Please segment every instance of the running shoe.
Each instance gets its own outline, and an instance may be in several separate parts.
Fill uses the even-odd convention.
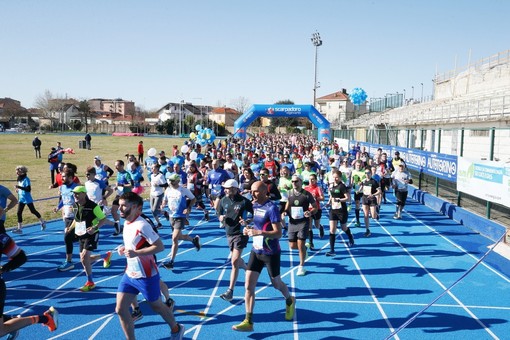
[[[175,305],[175,301],[170,297],[165,301],[165,305],[167,305],[170,309],[174,310],[173,309]]]
[[[42,221],[41,224],[41,231],[45,231],[46,227],[46,221]]]
[[[209,213],[206,211],[205,210],[204,217],[205,221],[209,221]]]
[[[103,261],[103,267],[105,268],[109,268],[111,264],[112,251],[108,251],[107,250],[106,255]]]
[[[335,255],[337,254],[333,251],[328,251],[330,252],[326,252],[326,256],[331,257],[337,256]]]
[[[169,269],[173,269],[174,267],[174,262],[172,261],[166,261],[168,262],[164,262],[162,265],[164,268]]]
[[[52,306],[45,313],[44,311],[44,316],[46,316],[48,320],[47,322],[43,324],[43,325],[47,326],[50,332],[51,332],[55,331],[58,327],[58,318],[59,314],[57,310]]]
[[[160,223],[158,223],[156,227],[158,229],[160,229],[164,226]]]
[[[292,303],[290,306],[286,304],[286,307],[285,318],[288,321],[294,320],[293,319],[295,311],[296,299],[292,295],[291,300],[292,298]]]
[[[72,262],[64,261],[61,265],[57,267],[57,270],[61,272],[68,271],[74,269],[74,264]]]
[[[244,332],[252,332],[253,330],[253,323],[251,323],[247,320],[245,318],[240,324],[232,326],[232,330]]]
[[[142,319],[143,318],[143,314],[140,308],[135,308],[131,314],[132,321],[135,322]]]
[[[371,232],[368,228],[364,234],[365,237],[370,237],[371,236]]]
[[[361,225],[359,221],[356,221],[355,223],[355,227],[359,227],[357,228],[361,227]]]
[[[398,215],[396,212],[393,217],[393,219],[398,219]]]
[[[321,240],[324,236],[324,228],[321,224],[319,227],[319,236]]]
[[[169,221],[170,217],[168,211],[164,211],[163,214],[166,220]]]
[[[18,338],[19,334],[19,329],[14,331],[13,331],[9,333],[8,334],[6,340],[14,340]]]
[[[354,243],[354,239],[352,235],[352,234],[348,236],[349,238],[349,247],[350,247],[354,246],[355,242]]]
[[[90,291],[96,287],[96,286],[93,282],[87,281],[85,285],[79,289],[81,290],[79,291],[86,292]]]
[[[13,229],[12,232],[16,234],[22,234],[23,232],[21,228],[15,228],[17,229]]]
[[[306,271],[307,272],[305,268],[302,266],[298,266],[297,274],[295,275],[299,276],[303,276],[306,275]]]
[[[200,240],[200,235],[199,237],[198,235],[194,237],[192,241],[193,245],[196,247],[197,251],[200,251],[201,247]]]
[[[229,289],[224,293],[219,296],[224,300],[229,302],[233,300],[233,291]]]
[[[171,335],[171,339],[175,339],[179,340],[182,339],[185,331],[185,326],[182,324],[178,324],[179,328],[179,330],[175,333],[172,332]]]

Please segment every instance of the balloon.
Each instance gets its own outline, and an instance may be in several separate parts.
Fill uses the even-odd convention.
[[[198,123],[195,127],[196,131],[198,131],[202,130],[202,126],[199,124]]]
[[[191,132],[190,135],[190,139],[194,140],[196,137],[197,136],[195,132]]]
[[[202,146],[204,146],[208,143],[203,139],[201,140],[200,140],[199,144]]]
[[[190,153],[190,159],[192,160],[196,160],[198,155],[197,152],[193,151]]]
[[[364,103],[366,101],[367,97],[367,95],[365,91],[361,88],[354,88],[351,92],[349,96],[352,103],[356,105],[360,105]]]
[[[189,151],[189,147],[187,145],[183,145],[181,148],[181,151],[183,154],[188,152]]]
[[[155,148],[150,148],[147,152],[148,156],[152,157],[156,155],[157,151]]]
[[[211,138],[211,135],[208,133],[206,133],[204,139],[208,139],[207,140]]]

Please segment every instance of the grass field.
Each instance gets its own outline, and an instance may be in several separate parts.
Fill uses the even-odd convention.
[[[15,169],[17,165],[24,165],[28,167],[28,175],[32,184],[32,195],[35,200],[46,199],[42,201],[36,201],[35,206],[45,219],[51,219],[60,218],[60,212],[56,214],[51,210],[58,204],[58,198],[45,199],[58,196],[58,189],[48,189],[51,183],[51,179],[47,157],[51,150],[60,141],[63,148],[73,148],[76,154],[64,154],[64,161],[76,164],[78,168],[78,176],[83,183],[85,179],[85,171],[86,167],[94,164],[94,155],[100,155],[103,163],[114,169],[114,164],[117,159],[126,160],[125,153],[136,154],[138,142],[143,139],[145,152],[152,146],[159,151],[164,149],[169,155],[173,145],[183,146],[185,139],[179,138],[157,137],[115,137],[107,135],[92,135],[92,150],[79,149],[79,141],[83,139],[84,134],[71,135],[49,134],[37,135],[42,142],[41,153],[42,158],[36,159],[32,144],[35,134],[1,134],[0,136],[0,184],[8,188],[17,196],[14,187],[16,183],[16,174]],[[6,229],[17,225],[16,208],[8,213],[6,224]],[[24,225],[38,221],[26,207],[23,214]]]

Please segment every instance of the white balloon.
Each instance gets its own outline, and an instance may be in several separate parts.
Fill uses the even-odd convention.
[[[155,148],[150,148],[147,152],[148,156],[152,157],[156,155],[157,151]]]
[[[198,155],[195,151],[192,151],[190,154],[190,159],[192,160],[196,160]]]
[[[189,151],[189,147],[187,145],[183,145],[181,148],[181,151],[183,154],[188,152]]]

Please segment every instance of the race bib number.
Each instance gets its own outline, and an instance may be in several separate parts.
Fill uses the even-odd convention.
[[[188,183],[187,188],[192,192],[194,192],[195,187],[194,183]]]
[[[127,258],[127,267],[126,272],[129,277],[134,278],[144,278],[146,277],[141,265],[140,259],[137,257],[133,257],[135,258]]]
[[[405,190],[407,187],[407,183],[406,185],[405,181],[399,180],[395,181],[397,182],[397,189],[400,190]]]
[[[259,250],[263,249],[263,247],[264,237],[262,235],[258,235],[253,237],[253,248],[257,250]]]
[[[291,217],[294,219],[300,219],[304,218],[304,212],[302,207],[291,207]]]
[[[364,186],[363,189],[363,194],[367,196],[371,195],[372,193],[372,187],[370,186]]]
[[[87,227],[86,226],[86,222],[84,221],[80,222],[76,222],[75,220],[75,233],[77,236],[81,236],[85,234],[86,232]]]

